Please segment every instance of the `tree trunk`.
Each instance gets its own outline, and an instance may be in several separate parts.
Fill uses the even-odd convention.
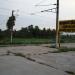
[[[10,38],[10,42],[12,45],[13,39],[13,29],[14,28],[10,29],[11,34]]]

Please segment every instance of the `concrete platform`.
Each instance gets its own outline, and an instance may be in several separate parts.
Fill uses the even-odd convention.
[[[50,48],[42,46],[15,46],[15,47],[14,46],[10,47],[0,47],[0,75],[70,75],[65,72],[66,71],[74,72],[75,74],[75,52],[71,52],[70,50],[70,52],[54,53],[50,53],[50,51],[54,51],[58,50],[54,48]],[[20,53],[26,56],[26,57],[18,56],[16,56],[12,53]],[[30,57],[28,58],[32,59],[36,61],[32,61],[26,58],[27,57]],[[7,54],[8,51],[12,52],[8,55]]]
[[[0,75],[69,75],[63,71],[54,69],[43,65],[39,64],[35,62],[30,61],[24,58],[16,56],[0,56]]]
[[[31,58],[36,60],[38,62],[42,62],[40,63],[46,64],[53,67],[54,68],[59,69],[63,71],[68,71],[75,72],[75,52],[65,52],[61,53],[50,53],[46,54],[36,55],[31,56]]]

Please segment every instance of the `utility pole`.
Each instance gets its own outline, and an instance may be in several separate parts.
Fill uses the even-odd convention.
[[[60,48],[60,39],[59,34],[60,36],[59,31],[59,0],[57,0],[56,13],[56,48]]]
[[[57,3],[56,4],[52,4],[52,5],[56,5],[56,48],[60,48],[60,38],[59,25],[59,0],[57,0]],[[47,9],[49,10],[40,11],[43,12],[52,12],[52,9]],[[43,6],[42,4],[41,6]],[[55,9],[54,7],[53,9]],[[39,5],[38,4],[38,6],[39,6]],[[44,6],[45,6],[45,5],[44,4]]]

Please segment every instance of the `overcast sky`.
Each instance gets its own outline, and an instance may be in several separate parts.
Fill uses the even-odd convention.
[[[20,29],[22,27],[27,27],[29,25],[34,24],[32,25],[37,25],[41,28],[45,28],[44,27],[53,29],[54,27],[55,29],[56,14],[54,13],[48,12],[40,13],[40,11],[48,9],[55,8],[56,6],[50,4],[55,4],[56,2],[56,0],[0,0],[0,29],[6,29],[6,22],[11,14],[11,11],[14,10],[15,10],[15,13],[14,13],[16,16],[16,12],[19,16],[16,17],[16,23],[14,27],[14,29]],[[59,1],[60,5],[60,8],[59,13],[60,11],[59,18],[61,20],[75,19],[75,0],[59,0],[60,2]],[[36,5],[51,5],[49,6],[34,6]],[[31,13],[35,13],[35,15],[31,15]],[[53,11],[55,11],[54,9]]]

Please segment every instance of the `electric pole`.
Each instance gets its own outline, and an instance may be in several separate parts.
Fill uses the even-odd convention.
[[[56,48],[60,48],[60,38],[59,25],[59,0],[57,0],[57,3],[56,4],[52,4],[52,5],[56,5],[56,10],[56,12],[51,11],[54,9],[55,9],[55,8],[50,9],[42,11],[40,12],[51,12],[56,13]],[[39,5],[42,6],[46,6],[44,5]],[[38,4],[37,6],[39,6]],[[33,15],[34,15],[34,14],[33,13]]]
[[[60,43],[59,34],[59,0],[57,0],[56,13],[56,48],[59,48],[60,47]]]

